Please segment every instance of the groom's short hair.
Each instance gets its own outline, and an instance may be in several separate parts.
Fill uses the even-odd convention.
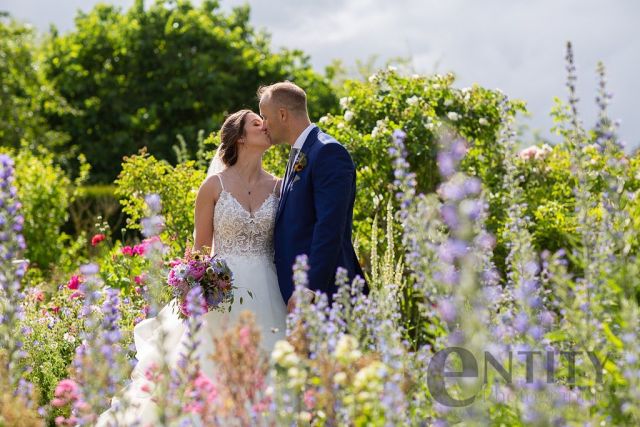
[[[260,101],[265,97],[269,97],[275,103],[297,113],[307,113],[307,99],[305,91],[295,84],[289,81],[285,81],[266,86],[262,86],[259,88],[257,94]]]

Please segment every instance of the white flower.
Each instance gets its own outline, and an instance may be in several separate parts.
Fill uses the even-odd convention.
[[[298,418],[300,422],[304,423],[308,423],[311,421],[312,415],[312,414],[306,411],[303,411],[298,414]]]
[[[387,71],[393,72],[397,71],[397,67],[389,65],[387,69],[389,70]]]
[[[342,97],[339,102],[342,109],[346,109],[351,101],[353,100],[352,97]]]
[[[344,113],[344,117],[345,121],[351,121],[354,117],[354,113],[352,111],[348,110]]]
[[[370,83],[374,83],[377,79],[378,77],[376,73],[372,74],[368,79],[368,80]]]
[[[411,106],[412,106],[418,103],[419,102],[419,98],[418,97],[414,95],[406,100],[407,104]]]
[[[320,124],[324,124],[328,122],[328,120],[329,120],[327,116],[322,116],[319,120],[319,122]]]
[[[460,116],[458,113],[454,112],[449,112],[448,114],[447,112],[447,116],[451,121],[455,121],[459,120]]]
[[[334,356],[340,361],[346,364],[350,363],[356,360],[361,357],[361,353],[358,349],[358,344],[357,339],[352,336],[346,334],[341,336],[335,348],[334,352]]]
[[[453,100],[451,99],[447,99],[446,101],[445,99],[444,106],[448,106],[447,107],[452,105],[453,104]]]
[[[344,127],[344,123],[341,122],[337,124],[337,128],[339,129],[343,129]]]
[[[68,333],[65,333],[63,337],[64,340],[70,343],[74,343],[76,340],[76,338],[72,335]]]
[[[414,74],[410,77],[415,80],[416,80],[421,78],[422,77],[418,74]]]
[[[284,365],[285,357],[292,355],[295,356],[294,349],[288,341],[284,340],[277,341],[271,354],[271,358],[273,362],[277,364]],[[291,361],[291,359],[288,360]]]
[[[339,385],[341,385],[345,383],[347,379],[346,373],[342,372],[339,372],[334,375],[333,380],[334,384]]]
[[[440,84],[436,83],[431,86],[434,89],[440,89]]]
[[[387,374],[387,367],[383,362],[377,361],[373,361],[370,365],[366,366],[357,372],[354,378],[353,385],[356,390],[361,390],[359,398],[366,401],[370,395],[369,393],[373,392],[375,396],[383,390],[384,378]]]
[[[383,81],[380,85],[380,91],[385,92],[387,92],[391,90],[391,86],[385,81]]]
[[[484,118],[480,118],[479,120],[479,124],[483,126],[485,126],[489,124],[489,122]]]

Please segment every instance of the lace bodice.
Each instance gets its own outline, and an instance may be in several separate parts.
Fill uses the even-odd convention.
[[[235,199],[233,195],[223,189],[214,208],[214,252],[222,256],[229,255],[265,255],[271,257],[273,253],[273,233],[279,198],[272,192],[259,208],[252,215]]]

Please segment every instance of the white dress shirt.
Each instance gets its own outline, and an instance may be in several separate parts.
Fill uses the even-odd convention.
[[[304,129],[300,135],[299,135],[294,144],[292,147],[298,149],[298,154],[297,154],[295,159],[294,160],[294,165],[297,160],[297,158],[309,134],[316,126],[313,122],[308,127]]]
[[[294,143],[291,149],[297,149],[298,151],[293,161],[293,166],[297,160],[303,146],[310,132],[317,126],[313,123],[312,123],[306,127],[298,137]],[[280,191],[281,197],[285,189],[288,184],[286,180],[287,178],[285,175],[284,179],[283,184]]]

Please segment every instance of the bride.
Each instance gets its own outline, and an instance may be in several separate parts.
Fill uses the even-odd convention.
[[[200,333],[198,354],[202,371],[210,378],[215,378],[215,366],[208,356],[214,352],[212,337],[219,334],[224,325],[232,323],[243,310],[251,310],[262,333],[262,348],[269,352],[277,341],[284,338],[287,310],[279,289],[273,257],[273,230],[279,199],[281,181],[262,169],[262,155],[270,146],[269,138],[263,129],[262,118],[250,110],[242,110],[228,116],[221,129],[221,144],[211,164],[207,177],[198,190],[195,207],[194,249],[211,248],[211,252],[225,259],[234,276],[234,284],[243,296],[243,303],[239,305],[237,297],[229,313],[214,311],[204,315]],[[160,365],[159,344],[159,330],[162,325],[167,333],[164,346],[167,350],[166,359],[172,368],[176,366],[180,352],[185,348],[186,328],[175,312],[174,306],[170,304],[163,308],[157,317],[144,320],[134,328],[137,364],[132,373],[132,381],[123,392],[131,409],[125,414],[115,413],[119,402],[114,396],[111,408],[100,416],[97,426],[129,425],[139,421],[143,426],[155,424],[156,407],[146,389],[145,371],[154,364]],[[251,291],[253,298],[244,295],[247,290]]]

